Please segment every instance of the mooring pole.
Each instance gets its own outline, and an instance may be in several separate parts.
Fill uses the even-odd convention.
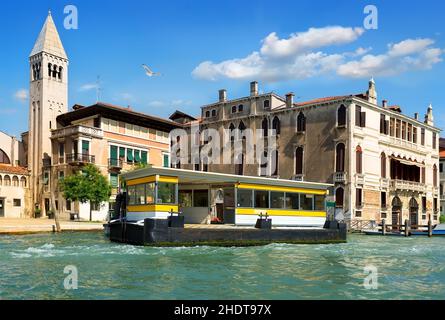
[[[428,227],[428,237],[432,237],[432,227],[431,214],[429,214]]]
[[[407,218],[405,221],[404,229],[405,227],[404,233],[406,238],[407,237],[409,236],[409,222]]]
[[[382,235],[386,235],[386,220],[384,219],[382,219]]]

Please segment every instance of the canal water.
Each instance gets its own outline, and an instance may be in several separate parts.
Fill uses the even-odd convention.
[[[410,237],[412,238],[351,235],[347,244],[327,245],[297,245],[275,244],[260,247],[238,248],[200,247],[156,248],[138,247],[111,243],[100,233],[65,233],[53,235],[0,236],[0,299],[445,299],[445,238]],[[72,284],[73,268],[68,266],[69,274],[63,274],[67,265],[76,267],[78,275],[78,290],[68,290],[64,289],[64,279],[69,276],[67,283]]]

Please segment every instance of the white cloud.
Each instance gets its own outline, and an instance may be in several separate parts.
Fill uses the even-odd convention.
[[[347,62],[337,68],[337,73],[342,76],[349,77],[358,78],[374,76],[391,76],[414,70],[426,70],[430,69],[436,64],[442,61],[441,55],[445,53],[444,50],[432,47],[434,41],[430,39],[408,39],[398,43],[389,45],[386,53],[378,55],[365,55],[360,59]]]
[[[187,100],[179,99],[174,99],[176,100],[168,101],[156,100],[148,102],[148,106],[153,107],[165,107],[172,106],[174,107],[187,106],[192,104],[192,102]]]
[[[85,91],[96,90],[98,88],[98,84],[96,83],[89,83],[82,85],[79,89],[79,91]]]
[[[14,98],[22,102],[26,102],[28,99],[28,91],[25,89],[19,89],[21,90],[16,91],[14,95]]]
[[[230,59],[217,63],[208,60],[201,63],[191,72],[195,78],[213,81],[226,78],[243,80],[254,79],[272,82],[293,79],[302,79],[330,73],[346,77],[390,76],[412,70],[423,70],[430,69],[435,64],[442,61],[441,56],[445,51],[433,47],[434,41],[430,39],[408,39],[395,44],[389,44],[387,53],[376,55],[369,54],[372,48],[358,47],[354,52],[326,53],[320,49],[352,43],[358,39],[365,31],[360,28],[349,28],[337,26],[321,28],[310,28],[308,31],[292,34],[286,39],[280,39],[275,32],[268,35],[262,42],[262,47],[243,58]]]

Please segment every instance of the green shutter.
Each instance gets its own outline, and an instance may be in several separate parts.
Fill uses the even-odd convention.
[[[165,154],[164,155],[163,162],[163,166],[167,168],[169,167],[169,156]]]
[[[121,147],[119,149],[119,158],[121,158],[125,159],[126,152],[125,148]]]
[[[134,150],[134,158],[135,162],[139,163],[140,161],[141,163],[140,150]]]
[[[89,154],[89,141],[83,140],[82,141],[82,154]]]
[[[112,173],[110,175],[110,183],[113,188],[119,187],[118,186],[118,174]]]
[[[147,152],[148,151],[142,151],[141,156],[141,161],[143,164],[147,164],[148,163]]]
[[[133,149],[127,149],[127,161],[129,162],[133,162]]]
[[[110,159],[115,160],[119,159],[118,158],[118,147],[116,146],[110,146]]]

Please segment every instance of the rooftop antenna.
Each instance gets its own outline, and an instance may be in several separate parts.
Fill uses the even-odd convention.
[[[100,100],[101,96],[100,97],[102,89],[100,83],[100,75],[97,76],[96,87],[96,102],[97,104]]]

